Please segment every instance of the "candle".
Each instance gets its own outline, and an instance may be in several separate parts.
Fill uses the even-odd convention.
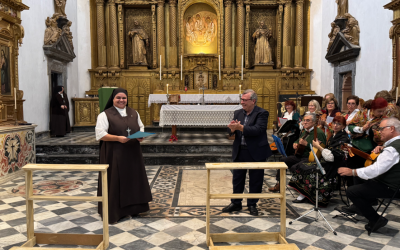
[[[167,93],[168,95],[168,90],[169,84],[165,85],[167,86]]]
[[[17,109],[17,101],[16,98],[17,100],[16,93],[17,95],[16,91],[16,88],[14,88],[14,93],[15,105],[15,109]]]
[[[239,85],[239,94],[241,94],[241,85]]]
[[[221,80],[221,67],[220,58],[221,58],[219,54],[219,60],[218,65],[219,63],[218,67],[219,65],[219,80]]]
[[[182,82],[183,74],[183,55],[181,55],[181,80]]]
[[[241,80],[243,80],[243,56],[242,54],[241,63]]]
[[[396,87],[396,104],[398,100],[398,87]]]
[[[160,54],[160,82],[162,79],[162,57]]]

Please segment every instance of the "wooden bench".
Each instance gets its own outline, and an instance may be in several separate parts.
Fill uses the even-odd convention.
[[[251,162],[249,163],[206,163],[207,175],[206,220],[206,242],[210,250],[231,250],[235,249],[270,250],[300,250],[295,244],[288,244],[286,240],[286,171],[287,167],[285,163],[281,162]],[[280,198],[280,217],[281,221],[280,226],[280,232],[241,233],[210,233],[210,199],[230,199],[232,198],[269,199]],[[272,193],[264,194],[260,193],[238,194],[210,194],[210,174],[211,170],[232,170],[243,169],[280,169],[280,194]],[[255,242],[257,241],[269,242],[273,241],[280,244],[268,245],[258,245],[214,246],[214,242]]]
[[[14,247],[10,250],[34,250],[39,249],[34,245],[39,244],[49,244],[72,245],[80,245],[97,246],[95,250],[104,250],[108,248],[109,244],[108,211],[107,168],[110,167],[106,164],[100,165],[93,165],[51,164],[28,164],[23,167],[23,169],[26,173],[26,177],[25,181],[26,185],[26,205],[27,227],[27,242],[20,247]],[[93,201],[102,202],[103,212],[103,234],[67,234],[45,233],[34,233],[34,212],[33,201],[36,200],[72,201]],[[102,196],[55,196],[33,195],[33,170],[50,171],[86,171],[101,172],[102,184]],[[57,249],[60,250],[71,249],[69,248],[45,248],[53,250]]]

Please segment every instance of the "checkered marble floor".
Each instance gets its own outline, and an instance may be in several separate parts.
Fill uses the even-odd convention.
[[[64,137],[46,137],[38,139],[36,142],[37,145],[97,145],[100,143],[95,139],[95,132],[73,132],[68,134]],[[233,141],[227,138],[227,133],[197,133],[183,132],[178,134],[178,141],[174,142],[174,144],[197,144],[227,145],[231,145]],[[171,135],[169,132],[162,132],[145,138],[145,139],[141,144],[145,145],[162,144],[170,144],[169,139]],[[273,140],[271,136],[272,130],[268,132],[268,139],[271,143]]]
[[[356,224],[340,217],[332,218],[337,213],[332,209],[341,202],[336,196],[330,206],[322,211],[333,228],[338,232],[338,236],[333,235],[321,221],[315,222],[307,217],[290,225],[288,223],[291,219],[287,219],[287,241],[296,244],[301,249],[313,250],[318,249],[346,250],[367,249],[400,250],[400,207],[392,204],[386,216],[389,220],[389,224],[378,232],[368,236],[364,229],[365,219]],[[110,225],[110,249],[139,249],[166,250],[189,249],[193,250],[202,249],[207,249],[205,242],[205,218],[182,217],[178,218],[147,218],[136,217],[127,218],[115,225]],[[35,231],[51,233],[102,233],[102,223],[97,211],[97,203],[43,201],[35,202]],[[26,239],[25,197],[11,195],[9,190],[24,183],[24,178],[20,177],[10,182],[0,185],[0,249],[9,249],[13,246],[20,246]],[[279,219],[273,218],[241,217],[212,218],[211,231],[215,233],[234,232],[258,232],[265,231],[272,232],[279,231]],[[83,187],[63,195],[82,195],[95,194],[97,189],[97,173],[89,174],[77,171],[73,172],[47,172],[39,171],[34,173],[34,181],[43,180],[79,180],[84,182]],[[147,166],[148,179],[151,185],[160,166]],[[292,204],[297,213],[302,214],[313,207],[309,204]],[[275,184],[274,171],[267,171],[265,177],[269,187]],[[289,202],[295,198],[287,191],[287,198]]]

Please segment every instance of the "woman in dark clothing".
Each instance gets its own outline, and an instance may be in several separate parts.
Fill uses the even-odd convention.
[[[108,186],[109,223],[113,224],[117,222],[122,218],[129,216],[135,216],[140,213],[145,212],[149,210],[149,203],[152,199],[151,192],[144,164],[140,143],[144,139],[130,139],[126,137],[137,132],[140,130],[144,132],[144,127],[140,119],[138,112],[127,106],[128,100],[128,94],[126,90],[121,88],[116,88],[113,92],[105,107],[105,111],[99,114],[96,126],[96,139],[101,140],[100,145],[100,164],[110,164],[107,172]],[[102,196],[101,189],[101,175],[99,175],[98,196]],[[98,211],[102,217],[102,204],[99,202]]]
[[[318,171],[319,177],[319,181],[318,190],[319,194],[318,201],[319,206],[326,207],[330,200],[338,182],[338,176],[337,172],[338,168],[345,165],[345,154],[341,149],[342,144],[350,142],[348,136],[344,129],[346,126],[346,120],[341,116],[336,116],[332,122],[334,134],[329,140],[325,149],[320,146],[319,142],[313,142],[313,146],[322,152],[323,159],[320,163],[327,173],[323,176],[319,171],[315,163],[303,163],[294,173],[289,183],[290,186],[300,193],[299,197],[292,202],[299,203],[309,201],[314,204],[316,203],[316,174]]]
[[[51,104],[50,128],[50,136],[63,136],[67,133],[71,132],[70,122],[68,114],[69,110],[69,103],[68,98],[64,90],[63,86],[57,86],[52,97]]]

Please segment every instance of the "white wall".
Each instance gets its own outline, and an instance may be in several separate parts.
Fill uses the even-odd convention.
[[[388,36],[392,18],[392,11],[386,10],[382,7],[389,2],[387,0],[363,0],[361,5],[359,1],[349,1],[349,13],[353,15],[359,22],[361,32],[360,39],[361,52],[356,65],[356,71],[355,94],[364,99],[368,99],[373,98],[376,92],[382,90],[390,90],[392,78],[392,51],[391,41]],[[329,41],[328,35],[331,29],[330,23],[334,21],[337,14],[337,5],[335,1],[317,0],[311,0],[310,55],[310,68],[314,70],[313,76],[311,80],[312,89],[321,95],[334,91],[333,66],[325,58]]]
[[[50,102],[49,95],[49,78],[47,70],[47,57],[45,56],[42,48],[43,44],[44,32],[46,28],[45,19],[52,16],[54,12],[54,1],[50,0],[23,0],[24,4],[28,5],[30,9],[21,13],[22,23],[25,29],[25,36],[22,47],[20,48],[19,63],[19,79],[20,89],[24,91],[24,119],[28,122],[37,124],[36,132],[46,131],[49,130],[49,121],[50,115],[49,106]],[[67,0],[66,13],[69,20],[73,22],[71,29],[73,36],[74,50],[77,57],[72,62],[68,64],[68,76],[66,86],[67,90],[67,94],[70,100],[71,109],[69,113],[71,125],[73,125],[73,117],[74,113],[71,99],[76,95],[78,97],[84,97],[86,91],[90,89],[90,77],[88,70],[91,66],[90,31],[90,9],[89,0]]]

